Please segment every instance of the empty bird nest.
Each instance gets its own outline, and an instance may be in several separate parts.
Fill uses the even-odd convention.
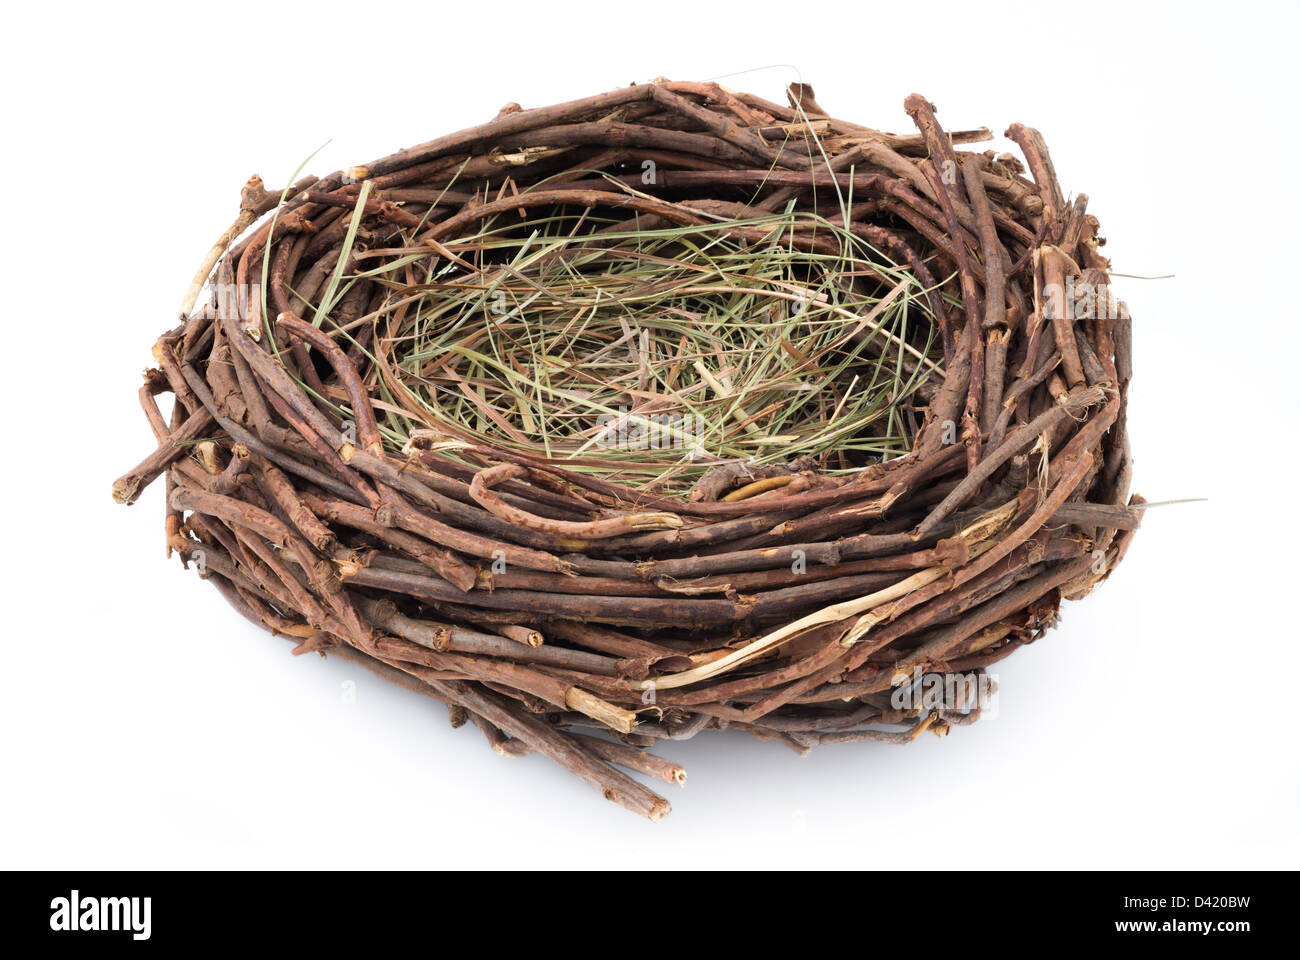
[[[167,545],[251,621],[298,642],[295,651],[342,657],[446,704],[454,726],[472,721],[500,754],[545,753],[624,807],[658,820],[670,805],[628,772],[683,783],[682,767],[650,750],[707,731],[734,729],[805,752],[817,744],[940,736],[980,715],[990,666],[1053,625],[1061,599],[1084,596],[1122,558],[1139,518],[1124,421],[1130,372],[1128,311],[1109,294],[1109,267],[1084,197],[1063,195],[1041,135],[1016,123],[1007,132],[1023,158],[959,147],[992,139],[986,129],[945,132],[922,96],[904,101],[918,132],[899,136],[829,117],[806,84],[789,86],[786,106],[709,83],[657,81],[537,110],[510,104],[491,121],[341,172],[268,191],[256,176],[244,187],[238,216],[201,262],[175,327],[158,340],[139,395],[158,446],[113,488],[122,503],[164,477]]]

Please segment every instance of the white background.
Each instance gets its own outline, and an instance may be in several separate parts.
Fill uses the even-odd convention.
[[[3,225],[4,316],[3,637],[0,689],[0,867],[866,867],[1300,867],[1296,621],[1297,265],[1296,4],[831,4],[293,4],[16,5],[6,12]],[[1025,122],[1043,130],[1065,189],[1089,194],[1117,272],[1177,278],[1116,281],[1135,318],[1136,373],[1130,412],[1138,490],[1152,501],[1199,497],[1208,501],[1151,510],[1123,567],[1085,602],[1065,606],[1063,626],[996,667],[1002,692],[998,717],[912,746],[825,746],[806,758],[738,734],[712,735],[661,749],[690,770],[670,817],[656,825],[624,812],[542,757],[502,760],[472,727],[450,730],[442,707],[337,661],[302,657],[232,613],[213,589],[162,556],[161,483],[129,510],[111,503],[110,482],[153,447],[134,395],[155,336],[168,327],[199,258],[236,212],[239,186],[255,171],[276,189],[327,139],[310,169],[320,175],[491,118],[506,101],[539,106],[657,77],[712,79],[780,101],[784,83],[802,78],[835,116],[910,133],[903,97],[923,92],[949,129]]]

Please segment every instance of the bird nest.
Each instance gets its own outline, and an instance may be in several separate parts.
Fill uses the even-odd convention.
[[[990,139],[987,129],[945,132],[921,96],[904,103],[919,132],[899,136],[829,117],[806,85],[791,85],[786,106],[711,84],[658,81],[537,110],[510,104],[492,121],[342,172],[268,192],[256,176],[244,187],[238,216],[201,262],[175,327],[158,339],[140,396],[158,447],[113,489],[128,504],[157,476],[166,479],[166,544],[252,622],[297,641],[294,652],[340,656],[446,704],[453,726],[473,722],[502,755],[546,754],[625,807],[658,820],[669,804],[626,771],[681,784],[683,769],[647,748],[729,727],[803,752],[820,743],[911,740],[977,719],[992,685],[989,667],[1054,624],[1061,599],[1084,596],[1121,560],[1139,520],[1125,426],[1130,328],[1084,196],[1063,195],[1041,135],[1016,123],[1007,132],[1024,158],[958,148]]]

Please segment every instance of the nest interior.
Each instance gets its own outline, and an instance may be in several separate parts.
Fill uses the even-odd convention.
[[[729,727],[805,752],[819,743],[910,740],[976,720],[989,667],[1054,624],[1061,600],[1084,596],[1120,562],[1140,519],[1124,417],[1131,371],[1128,310],[1110,294],[1109,267],[1085,196],[1063,194],[1041,135],[1017,123],[1006,130],[1024,158],[961,147],[992,139],[987,129],[944,132],[924,97],[904,101],[918,132],[896,135],[830,117],[806,85],[790,85],[784,105],[709,83],[658,81],[536,110],[508,104],[493,121],[275,192],[254,176],[243,189],[238,216],[201,261],[175,327],[159,337],[139,396],[158,446],[113,486],[116,500],[130,504],[158,476],[166,483],[166,544],[252,622],[297,641],[294,651],[341,656],[447,705],[454,726],[472,722],[501,754],[547,754],[617,803],[657,820],[669,802],[624,770],[681,785],[685,771],[648,747]],[[924,677],[947,681],[938,700],[899,697]]]

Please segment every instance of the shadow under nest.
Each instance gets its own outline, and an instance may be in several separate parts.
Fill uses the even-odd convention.
[[[201,263],[174,328],[159,338],[140,396],[158,448],[113,486],[120,503],[165,478],[167,544],[252,622],[298,641],[294,652],[341,656],[447,705],[454,726],[473,722],[501,754],[544,753],[626,808],[658,820],[669,803],[623,770],[681,784],[685,772],[647,747],[731,727],[803,752],[818,744],[941,735],[978,717],[988,668],[1053,625],[1061,600],[1084,596],[1119,563],[1139,522],[1124,415],[1131,372],[1128,311],[1109,296],[1109,270],[1085,196],[1063,196],[1042,137],[1017,123],[1007,131],[1025,159],[957,148],[992,138],[986,129],[944,132],[923,97],[904,103],[919,132],[898,136],[830,117],[805,84],[789,87],[787,106],[706,83],[658,81],[538,110],[507,105],[494,120],[357,167],[268,192],[256,176],[244,187],[239,214]],[[908,696],[924,676],[951,681],[937,701]]]

